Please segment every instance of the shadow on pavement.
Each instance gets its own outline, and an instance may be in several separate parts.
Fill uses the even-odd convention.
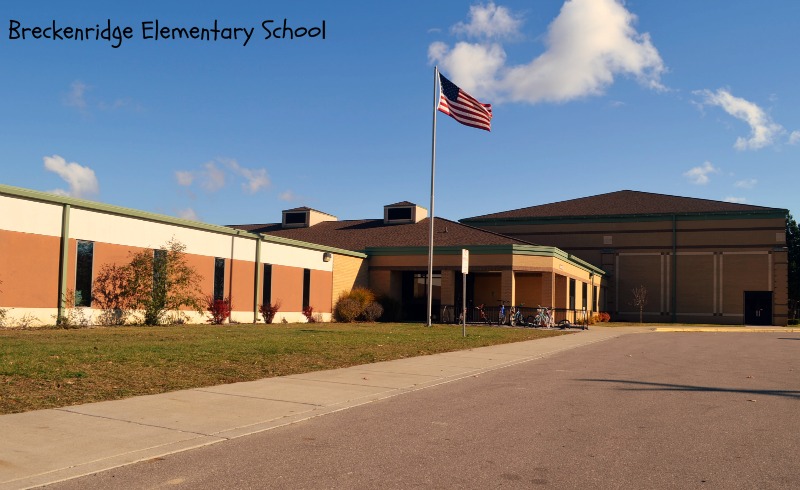
[[[800,391],[774,390],[761,390],[728,388],[697,386],[672,384],[637,381],[608,379],[579,379],[576,381],[615,383],[627,385],[634,385],[639,387],[620,388],[626,391],[672,391],[705,392],[739,393],[748,394],[777,396],[800,399]]]

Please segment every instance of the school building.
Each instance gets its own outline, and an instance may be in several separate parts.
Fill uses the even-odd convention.
[[[450,309],[460,309],[465,302],[473,320],[476,306],[483,304],[491,316],[502,305],[525,305],[528,314],[539,305],[557,308],[557,317],[576,321],[600,311],[608,311],[614,320],[639,320],[632,299],[632,288],[644,286],[648,293],[644,321],[734,324],[787,324],[788,273],[785,231],[787,210],[631,191],[623,191],[453,221],[435,217],[433,284],[434,320]],[[6,323],[35,318],[34,324],[52,324],[68,308],[79,306],[95,321],[102,313],[92,301],[92,285],[103,265],[127,263],[134,252],[159,249],[172,239],[185,245],[188,262],[202,275],[203,294],[232,299],[232,322],[260,322],[259,305],[281,302],[275,321],[306,321],[301,311],[309,305],[327,321],[340,294],[357,286],[367,287],[399,304],[403,320],[425,321],[430,217],[425,209],[407,200],[377,208],[371,219],[342,220],[318,210],[302,207],[283,211],[279,221],[225,226],[212,225],[35,191],[0,185],[0,308],[6,311]],[[464,298],[461,265],[462,249],[469,250],[470,261]],[[205,322],[207,317],[184,311],[185,321]],[[74,304],[63,303],[69,295]]]
[[[782,209],[625,190],[604,194],[463,219],[462,223],[516,238],[559,248],[601,268],[607,274],[608,290],[600,309],[611,312],[613,319],[638,321],[639,313],[633,304],[632,290],[643,285],[648,293],[644,314],[645,321],[764,325],[786,325],[788,312],[788,256],[785,233],[788,210]]]

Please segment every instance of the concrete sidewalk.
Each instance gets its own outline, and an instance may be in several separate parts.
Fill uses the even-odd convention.
[[[0,416],[0,489],[20,489],[47,484],[263,431],[356,406],[453,381],[628,334],[654,330],[649,327],[637,328],[596,328],[558,337],[378,363],[328,371],[323,371],[97,403]]]

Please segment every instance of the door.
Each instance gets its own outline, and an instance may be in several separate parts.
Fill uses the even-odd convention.
[[[772,291],[744,291],[744,321],[745,325],[772,325]]]

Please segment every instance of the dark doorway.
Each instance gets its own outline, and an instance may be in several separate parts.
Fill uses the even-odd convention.
[[[773,293],[770,291],[744,291],[744,323],[747,325],[772,325],[772,297]]]
[[[403,272],[402,281],[402,319],[409,321],[427,321],[427,272]],[[438,270],[433,272],[433,288],[432,311],[433,321],[438,321],[440,308],[441,286],[441,274]]]

